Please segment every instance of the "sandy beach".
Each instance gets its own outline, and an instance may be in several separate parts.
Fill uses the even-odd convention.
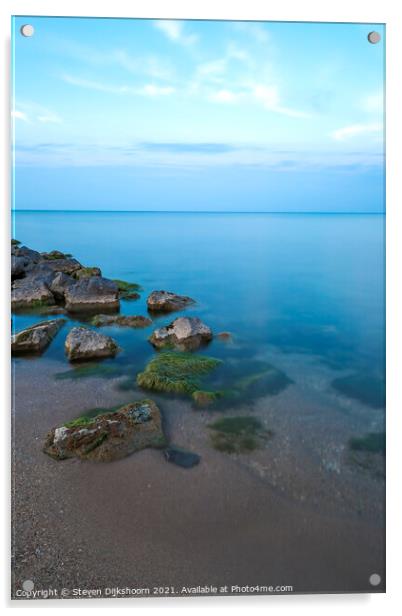
[[[212,449],[207,425],[215,415],[210,411],[195,411],[188,402],[152,396],[161,408],[165,430],[171,442],[201,455],[201,464],[188,470],[167,462],[159,450],[144,450],[119,461],[105,464],[73,460],[55,461],[41,452],[47,431],[91,407],[106,407],[141,398],[141,393],[117,391],[115,379],[54,380],[53,375],[63,369],[63,363],[42,358],[38,361],[20,360],[16,365],[17,383],[14,428],[14,594],[26,579],[34,581],[35,588],[104,589],[112,587],[148,588],[152,594],[154,587],[169,586],[180,596],[184,586],[223,585],[292,585],[294,592],[358,591],[383,591],[383,582],[375,589],[368,584],[371,573],[379,573],[384,581],[383,514],[384,480],[347,462],[343,433],[349,434],[357,411],[349,416],[346,403],[336,396],[328,395],[318,382],[315,392],[308,379],[308,371],[278,396],[258,399],[251,408],[235,408],[231,414],[253,413],[275,432],[263,447],[247,455],[230,455]],[[301,359],[283,357],[289,376],[302,365]],[[338,429],[329,433],[325,413],[339,416]]]

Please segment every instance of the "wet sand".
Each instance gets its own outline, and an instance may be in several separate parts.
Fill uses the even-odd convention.
[[[247,455],[227,455],[211,448],[207,424],[220,413],[193,410],[190,403],[153,396],[163,414],[165,429],[172,443],[202,455],[200,465],[187,470],[166,462],[161,451],[147,450],[106,465],[75,460],[55,461],[41,451],[48,430],[96,406],[108,407],[142,397],[140,393],[118,391],[111,379],[54,380],[53,373],[65,370],[65,364],[43,358],[38,361],[20,361],[15,365],[18,384],[14,406],[14,531],[13,593],[22,587],[23,580],[34,580],[35,588],[102,589],[111,587],[150,588],[172,585],[179,596],[183,586],[292,585],[294,592],[383,592],[384,582],[374,588],[369,585],[369,575],[379,573],[384,581],[384,481],[350,463],[345,447],[349,434],[358,428],[356,417],[367,415],[369,429],[379,423],[378,414],[357,405],[350,414],[348,402],[326,391],[325,383],[334,377],[323,367],[320,381],[311,382],[305,358],[282,357],[282,367],[297,382],[275,397],[260,398],[253,404],[235,408],[229,415],[253,412],[275,434],[262,448]]]

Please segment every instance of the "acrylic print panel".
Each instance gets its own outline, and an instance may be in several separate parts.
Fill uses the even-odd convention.
[[[13,384],[13,533],[12,594],[14,598],[118,597],[385,591],[384,539],[385,382],[384,361],[384,164],[383,119],[385,29],[377,24],[286,23],[15,17],[13,21],[13,238],[12,242]],[[369,32],[378,32],[380,41],[369,42]]]

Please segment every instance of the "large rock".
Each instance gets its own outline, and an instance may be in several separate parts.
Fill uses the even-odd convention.
[[[179,317],[173,321],[170,325],[161,328],[154,331],[149,340],[154,347],[158,348],[171,347],[175,347],[183,351],[190,350],[194,350],[207,343],[212,339],[213,335],[211,329],[206,325],[197,317]]]
[[[196,303],[193,299],[187,296],[183,296],[167,291],[161,290],[159,291],[153,291],[149,296],[147,300],[147,305],[149,310],[155,312],[170,312],[180,310],[187,306]]]
[[[92,325],[97,327],[110,326],[117,325],[122,327],[139,328],[143,328],[148,326],[152,324],[152,320],[146,317],[139,315],[128,316],[120,315],[97,315],[91,321]]]
[[[99,333],[84,327],[74,327],[69,333],[65,342],[65,351],[70,361],[98,358],[112,357],[116,355],[119,349],[117,343],[110,337]]]
[[[57,460],[75,457],[97,461],[107,462],[122,458],[142,449],[151,447],[160,448],[166,445],[166,440],[163,433],[160,411],[155,403],[151,400],[144,400],[137,402],[131,403],[114,411],[101,413],[95,416],[83,416],[76,420],[54,429],[48,434],[43,451]]]
[[[57,319],[55,320],[43,321],[21,331],[12,336],[11,341],[11,346],[12,354],[37,353],[42,353],[56,335],[65,322],[65,319]]]
[[[28,277],[15,281],[11,293],[11,303],[12,309],[37,308],[47,305],[53,305],[55,302],[54,297],[44,281],[40,278]]]
[[[119,310],[118,286],[112,281],[99,276],[92,276],[94,277],[84,278],[78,281],[73,285],[66,288],[65,295],[66,309],[73,312],[101,310]]]

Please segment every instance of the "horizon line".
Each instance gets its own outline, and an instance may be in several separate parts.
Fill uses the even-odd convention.
[[[343,211],[279,211],[275,210],[269,211],[236,211],[214,210],[199,210],[195,211],[189,210],[109,210],[103,209],[99,210],[85,209],[32,209],[12,208],[10,213],[21,212],[52,212],[75,213],[130,213],[153,214],[247,214],[251,215],[260,214],[317,215],[385,215],[386,211],[360,211],[353,212]]]

